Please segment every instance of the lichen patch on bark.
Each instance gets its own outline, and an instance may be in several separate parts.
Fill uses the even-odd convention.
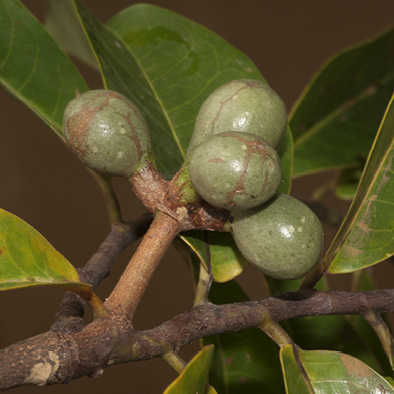
[[[56,373],[58,369],[60,364],[59,360],[59,356],[55,353],[49,350],[47,361],[39,362],[33,365],[31,369],[30,374],[25,378],[24,384],[32,384],[38,386],[44,386],[48,384]]]

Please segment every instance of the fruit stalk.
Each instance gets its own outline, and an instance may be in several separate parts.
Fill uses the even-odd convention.
[[[124,314],[131,320],[138,305],[159,263],[174,239],[182,229],[177,220],[159,211],[155,216],[155,218],[137,250],[134,254],[114,289],[105,304],[106,309]]]
[[[89,171],[97,183],[102,193],[107,210],[109,221],[111,226],[122,223],[122,219],[119,204],[117,198],[113,189],[111,185],[111,181],[109,177],[105,177],[104,175],[99,174],[87,167]]]

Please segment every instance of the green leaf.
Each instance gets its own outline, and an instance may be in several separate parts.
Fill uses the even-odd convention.
[[[393,214],[394,194],[393,162],[394,158],[394,106],[392,98],[388,106],[372,148],[355,197],[349,210],[348,214],[326,254],[325,262],[328,266],[331,262],[330,273],[340,273],[354,271],[370,266],[388,258],[394,254],[394,218]]]
[[[213,346],[206,346],[193,358],[179,375],[164,392],[164,394],[194,393],[199,394],[204,394],[206,391],[208,380],[208,376],[213,354]],[[211,387],[209,393],[213,394],[217,392]]]
[[[392,28],[382,34],[370,40],[344,50],[332,58],[326,63],[312,80],[296,104],[290,117],[290,124],[294,138],[294,172],[295,176],[336,168],[345,168],[357,166],[362,158],[367,156],[382,115],[394,89],[394,70],[392,56],[394,45],[394,32]]]
[[[77,1],[76,3],[80,17],[89,39],[99,61],[105,84],[108,88],[121,92],[134,101],[144,115],[150,130],[153,148],[158,168],[167,178],[173,176],[184,161],[185,155],[194,127],[194,120],[203,101],[215,88],[230,80],[242,78],[264,79],[249,58],[220,37],[202,26],[168,10],[145,4],[136,5],[126,9],[109,21],[106,28],[91,16]],[[286,167],[284,171],[287,182],[292,169]],[[286,153],[291,163],[291,150],[287,149]]]
[[[283,372],[286,383],[286,393],[290,394],[311,393],[321,394],[380,393],[384,394],[394,393],[393,387],[381,376],[372,369],[359,360],[346,354],[334,351],[321,350],[305,351],[291,345],[286,345],[281,349],[280,354]]]
[[[217,335],[203,339],[203,344],[215,344],[215,350],[210,377],[210,381],[219,393],[235,394],[254,393],[275,394],[283,392],[283,386],[278,355],[278,349],[274,342],[261,330],[253,329]],[[220,284],[214,283],[211,290],[209,299],[216,304],[247,301],[249,299],[235,281]]]
[[[12,94],[24,103],[41,118],[62,138],[62,121],[64,108],[67,104],[77,93],[87,90],[87,86],[78,71],[68,58],[61,50],[43,27],[18,0],[0,0],[0,83]]]
[[[63,288],[83,294],[88,294],[90,291],[90,286],[80,282],[79,276],[75,268],[57,251],[53,247],[44,237],[28,224],[16,216],[4,210],[0,209],[0,290],[6,290],[41,285],[50,285]]]

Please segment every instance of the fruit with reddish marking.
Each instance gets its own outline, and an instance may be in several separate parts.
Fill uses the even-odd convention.
[[[266,274],[275,278],[285,280],[301,278],[307,274],[315,265],[321,256],[323,245],[323,231],[320,221],[310,208],[300,201],[286,194],[279,194],[266,203],[254,209],[234,213],[231,227],[234,239],[239,249],[246,259]]]
[[[63,130],[66,141],[71,149],[87,166],[100,173],[116,175],[128,178],[143,164],[146,153],[150,150],[150,141],[148,129],[145,120],[136,106],[124,96],[114,91],[100,89],[85,92],[70,101],[65,110],[63,120]]]
[[[189,151],[207,139],[211,135],[223,132],[234,131],[254,134],[268,142],[273,148],[277,148],[284,134],[287,124],[287,113],[285,104],[276,92],[265,83],[261,81],[249,79],[240,79],[231,81],[221,86],[212,92],[204,102],[199,111],[196,120],[192,139],[190,145]]]
[[[262,204],[274,195],[277,191],[281,181],[282,173],[280,160],[278,154],[267,142],[252,134],[235,132],[227,132],[213,135],[195,148],[191,154],[189,166],[190,180],[200,196],[213,206],[230,210],[240,210],[252,208]]]

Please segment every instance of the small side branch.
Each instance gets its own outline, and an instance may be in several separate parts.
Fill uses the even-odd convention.
[[[148,229],[153,217],[152,213],[144,213],[137,216],[129,222],[124,224],[117,224],[113,226],[109,234],[83,268],[79,269],[79,274],[82,282],[90,284],[95,289],[109,274],[113,265],[120,254],[125,248],[134,242],[144,234]],[[52,331],[65,332],[76,332],[81,330],[84,326],[83,319],[85,302],[77,295],[71,292],[66,292],[51,328]]]
[[[363,314],[363,316],[365,319],[371,326],[374,330],[380,341],[388,359],[392,368],[394,368],[394,341],[389,329],[384,321],[380,315],[374,311],[371,310]]]
[[[196,306],[206,303],[208,300],[209,293],[213,279],[210,270],[211,269],[207,270],[207,269],[201,261],[200,263],[199,277],[198,279],[195,296],[194,300],[193,305]]]

